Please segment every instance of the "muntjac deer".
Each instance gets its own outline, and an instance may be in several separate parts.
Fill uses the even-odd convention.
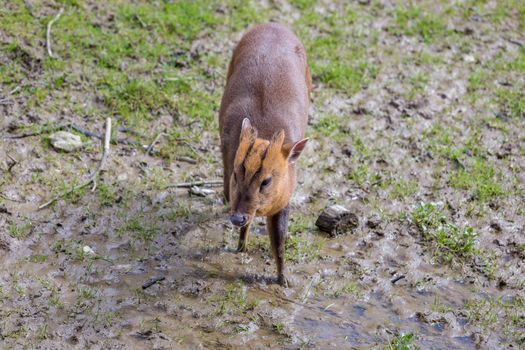
[[[304,46],[290,30],[281,25],[271,23],[256,26],[244,35],[234,51],[229,66],[226,85],[219,112],[219,121],[224,173],[224,194],[230,205],[230,221],[240,228],[238,251],[246,252],[250,224],[255,216],[266,216],[273,254],[276,259],[278,284],[288,285],[284,269],[285,242],[288,228],[289,202],[296,185],[296,162],[307,142],[304,136],[308,118],[309,99],[312,88],[311,78]]]

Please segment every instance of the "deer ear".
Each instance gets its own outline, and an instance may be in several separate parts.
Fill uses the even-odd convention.
[[[252,127],[250,120],[248,118],[244,118],[242,123],[240,137],[240,139],[241,143],[243,139],[246,138],[249,143],[250,141],[250,143],[254,142],[257,137],[257,133],[256,129]]]
[[[285,132],[282,128],[280,131],[274,133],[271,139],[271,143],[277,145],[278,145],[279,149],[281,147],[284,141],[285,136]]]
[[[242,129],[240,130],[244,130],[243,131],[248,128],[251,128],[252,127],[249,118],[244,118],[242,124]]]
[[[287,144],[283,146],[283,149],[288,158],[288,162],[291,163],[295,163],[303,151],[308,140],[308,138],[306,138],[291,144]]]

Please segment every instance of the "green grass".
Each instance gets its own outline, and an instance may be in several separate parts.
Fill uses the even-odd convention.
[[[114,136],[127,137],[148,144],[161,130],[169,134],[158,142],[152,157],[144,155],[140,146],[130,158],[127,146],[115,145],[111,160],[117,168],[110,167],[93,194],[88,187],[67,197],[67,208],[87,204],[86,224],[92,221],[98,208],[104,216],[117,213],[117,222],[108,227],[108,239],[129,238],[132,243],[126,259],[136,260],[138,245],[156,249],[155,236],[182,220],[195,223],[211,217],[202,205],[223,207],[214,200],[169,196],[170,203],[156,204],[152,197],[169,183],[219,175],[217,114],[232,46],[250,25],[271,20],[288,24],[306,46],[313,79],[313,123],[307,129],[317,141],[308,165],[328,175],[309,188],[316,203],[325,203],[326,184],[344,189],[337,201],[359,200],[363,210],[382,214],[391,226],[400,208],[408,208],[415,198],[422,201],[439,200],[450,204],[450,213],[439,205],[423,204],[409,212],[408,218],[420,233],[426,257],[442,264],[470,266],[476,277],[497,278],[500,259],[525,257],[525,246],[488,249],[477,236],[486,234],[490,217],[503,211],[505,221],[525,213],[522,204],[514,205],[522,194],[519,165],[525,155],[523,134],[525,50],[509,40],[521,40],[525,22],[525,2],[517,0],[469,0],[459,3],[420,1],[386,7],[376,0],[368,4],[344,1],[322,3],[310,0],[257,2],[241,0],[104,2],[96,5],[84,0],[49,2],[14,0],[5,2],[0,15],[2,30],[0,49],[0,97],[17,86],[21,105],[12,115],[25,123],[17,132],[43,131],[33,150],[50,171],[31,173],[30,190],[47,189],[54,194],[63,193],[87,178],[89,167],[78,167],[79,159],[95,161],[100,154],[99,143],[74,154],[56,153],[44,141],[54,125],[47,122],[65,117],[99,132],[107,115],[114,120]],[[202,310],[223,334],[241,315],[280,335],[290,331],[280,319],[262,320],[261,316],[277,299],[261,304],[247,285],[225,282],[225,289],[203,293],[211,301],[209,310]],[[523,302],[472,298],[461,312],[472,324],[505,329],[490,336],[504,336],[517,344],[523,328]],[[311,232],[317,212],[308,201],[291,218],[286,253],[287,263],[324,266],[324,246],[332,244]],[[84,241],[75,236],[38,244],[44,249],[19,260],[33,269],[64,260],[66,278],[76,267],[91,275],[109,262],[83,252]],[[324,292],[306,302],[327,298],[353,299],[366,294],[368,287],[346,278],[334,279],[327,287],[313,286]],[[72,315],[71,303],[51,280],[39,281],[46,296],[42,314]],[[443,103],[427,120],[414,113],[399,118],[395,113],[389,116],[391,99],[406,99],[411,110],[420,101]],[[31,233],[31,227],[11,216],[6,232],[16,239],[42,240],[43,236]],[[273,261],[268,237],[254,236],[249,240],[254,259]],[[66,10],[53,27],[53,49],[57,58],[48,58],[45,49],[46,25],[61,5]],[[54,328],[25,326],[12,336],[53,340]],[[0,294],[0,300],[31,296],[34,290],[21,280]],[[120,157],[140,164],[128,181],[114,182]],[[79,303],[96,304],[104,293],[84,285],[75,289]],[[408,332],[390,340],[387,349],[415,349],[416,336]],[[3,194],[12,185],[23,187],[20,164],[0,181]],[[94,315],[94,322],[116,327],[127,314],[102,313]],[[139,328],[158,330],[160,321],[146,317]],[[433,174],[431,187],[420,188],[421,174]],[[512,144],[512,153],[499,158],[500,143]],[[136,297],[145,302],[154,300],[137,285]],[[437,302],[431,306],[435,312],[451,312],[450,307]],[[116,131],[121,126],[135,130],[143,136],[133,136]],[[197,160],[196,166],[177,163],[182,155]],[[471,207],[484,210],[468,224]],[[215,241],[207,240],[196,247],[216,248]],[[27,118],[33,114],[41,119],[30,126]],[[473,26],[474,34],[463,33],[463,26]],[[143,202],[148,210],[131,210]],[[477,62],[467,62],[464,55],[473,55]],[[35,5],[31,15],[27,3]],[[21,191],[23,200],[32,198]],[[362,270],[360,276],[375,272]]]
[[[466,226],[462,227],[449,222],[447,217],[442,210],[437,204],[429,203],[424,204],[422,203],[413,210],[410,215],[410,222],[415,225],[422,236],[423,241],[427,243],[434,252],[434,256],[445,263],[462,263],[469,262],[479,251],[475,248],[477,235],[472,227]]]
[[[339,4],[341,8],[336,9],[322,16],[311,10],[311,4],[303,3],[297,5],[304,13],[294,24],[300,34],[305,33],[302,37],[308,54],[312,76],[318,79],[327,86],[341,91],[350,95],[355,93],[374,79],[377,73],[377,67],[366,59],[366,47],[360,43],[361,34],[352,30],[352,25],[356,20],[357,15],[351,6],[347,4]],[[317,36],[308,35],[310,29],[322,27],[323,31]],[[345,45],[340,44],[345,41]]]
[[[116,204],[117,200],[119,199],[118,190],[118,189],[111,184],[101,181],[100,180],[97,184],[97,189],[100,201],[102,206],[108,206]]]
[[[285,247],[285,260],[294,263],[307,263],[322,258],[322,250],[325,244],[324,238],[315,236],[304,233],[288,234]]]
[[[21,240],[24,239],[31,233],[32,227],[31,223],[28,222],[23,224],[18,224],[14,223],[9,226],[9,235],[14,238]]]
[[[470,168],[460,169],[450,174],[449,179],[450,187],[467,190],[476,200],[483,202],[489,201],[497,197],[505,196],[505,191],[500,179],[502,175],[495,170],[492,166],[485,161],[476,159]]]
[[[280,321],[277,321],[273,323],[272,326],[273,331],[277,333],[278,334],[284,334],[284,323]]]
[[[367,188],[371,186],[380,182],[381,176],[379,172],[373,171],[365,164],[361,163],[356,166],[356,167],[351,169],[347,175],[347,179],[351,181],[358,187],[363,188]]]
[[[397,180],[391,185],[390,198],[400,200],[404,200],[417,192],[418,188],[418,183],[413,180]]]
[[[417,36],[426,43],[430,43],[447,35],[448,33],[446,26],[445,17],[422,9],[422,8],[415,6],[409,6],[407,7],[398,7],[395,11],[395,25],[393,29],[395,33],[411,36]]]
[[[495,91],[495,101],[499,108],[500,112],[504,115],[508,117],[517,119],[521,118],[525,118],[525,94],[523,91],[523,86],[516,88],[512,89],[504,88],[500,88]]]
[[[421,96],[425,90],[425,88],[429,81],[429,77],[424,73],[417,73],[408,78],[410,87],[405,94],[406,99],[410,101],[415,100]]]
[[[356,297],[360,295],[360,288],[358,284],[356,282],[352,281],[346,281],[344,284],[337,288],[331,293],[330,293],[334,298],[338,298],[344,296],[352,296]]]
[[[216,306],[216,315],[237,314],[245,315],[246,313],[254,310],[260,302],[257,298],[249,297],[247,292],[247,288],[241,283],[228,283],[225,287],[223,295],[214,296],[211,301]]]
[[[525,327],[525,319],[523,316],[525,312],[525,300],[518,295],[509,296],[504,299],[500,298],[490,298],[492,297],[482,298],[478,297],[467,300],[463,307],[463,311],[466,315],[468,322],[479,327],[490,336],[495,336],[493,329],[498,323],[504,330],[503,334],[499,335],[502,340],[502,344],[508,345],[512,344],[525,345],[525,340],[523,337],[523,330]]]
[[[385,350],[418,350],[421,349],[417,346],[413,344],[413,343],[416,338],[416,336],[412,333],[404,333],[392,339],[388,339],[388,345],[383,348]]]
[[[96,296],[98,292],[97,289],[89,287],[81,287],[83,286],[79,287],[78,292],[79,298],[86,299],[94,299]]]
[[[119,235],[126,233],[130,233],[133,237],[145,243],[150,243],[155,237],[157,232],[157,228],[152,225],[145,224],[145,218],[143,217],[135,216],[128,219],[127,223],[119,229]]]

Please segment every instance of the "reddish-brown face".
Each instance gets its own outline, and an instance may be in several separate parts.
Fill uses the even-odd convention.
[[[307,139],[302,140],[293,144],[283,144],[285,136],[283,129],[275,134],[270,141],[257,138],[257,132],[251,125],[248,119],[244,119],[242,128],[239,147],[237,151],[234,163],[234,170],[231,176],[230,181],[231,221],[235,226],[243,226],[251,222],[254,216],[271,216],[283,209],[288,203],[293,192],[295,184],[295,169],[289,165],[296,161],[304,147]]]

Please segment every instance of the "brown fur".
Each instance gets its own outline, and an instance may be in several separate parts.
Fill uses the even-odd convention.
[[[255,27],[244,35],[234,51],[228,70],[226,87],[222,98],[219,116],[219,121],[224,171],[224,192],[226,198],[230,203],[232,213],[240,213],[248,218],[248,223],[241,229],[240,250],[245,251],[249,225],[255,216],[266,216],[268,220],[268,228],[278,268],[279,281],[284,282],[283,261],[284,247],[288,217],[287,206],[296,184],[296,173],[295,162],[305,145],[304,133],[307,124],[309,99],[312,85],[304,47],[291,31],[279,24],[264,24]],[[270,179],[269,185],[264,186],[263,181]]]

